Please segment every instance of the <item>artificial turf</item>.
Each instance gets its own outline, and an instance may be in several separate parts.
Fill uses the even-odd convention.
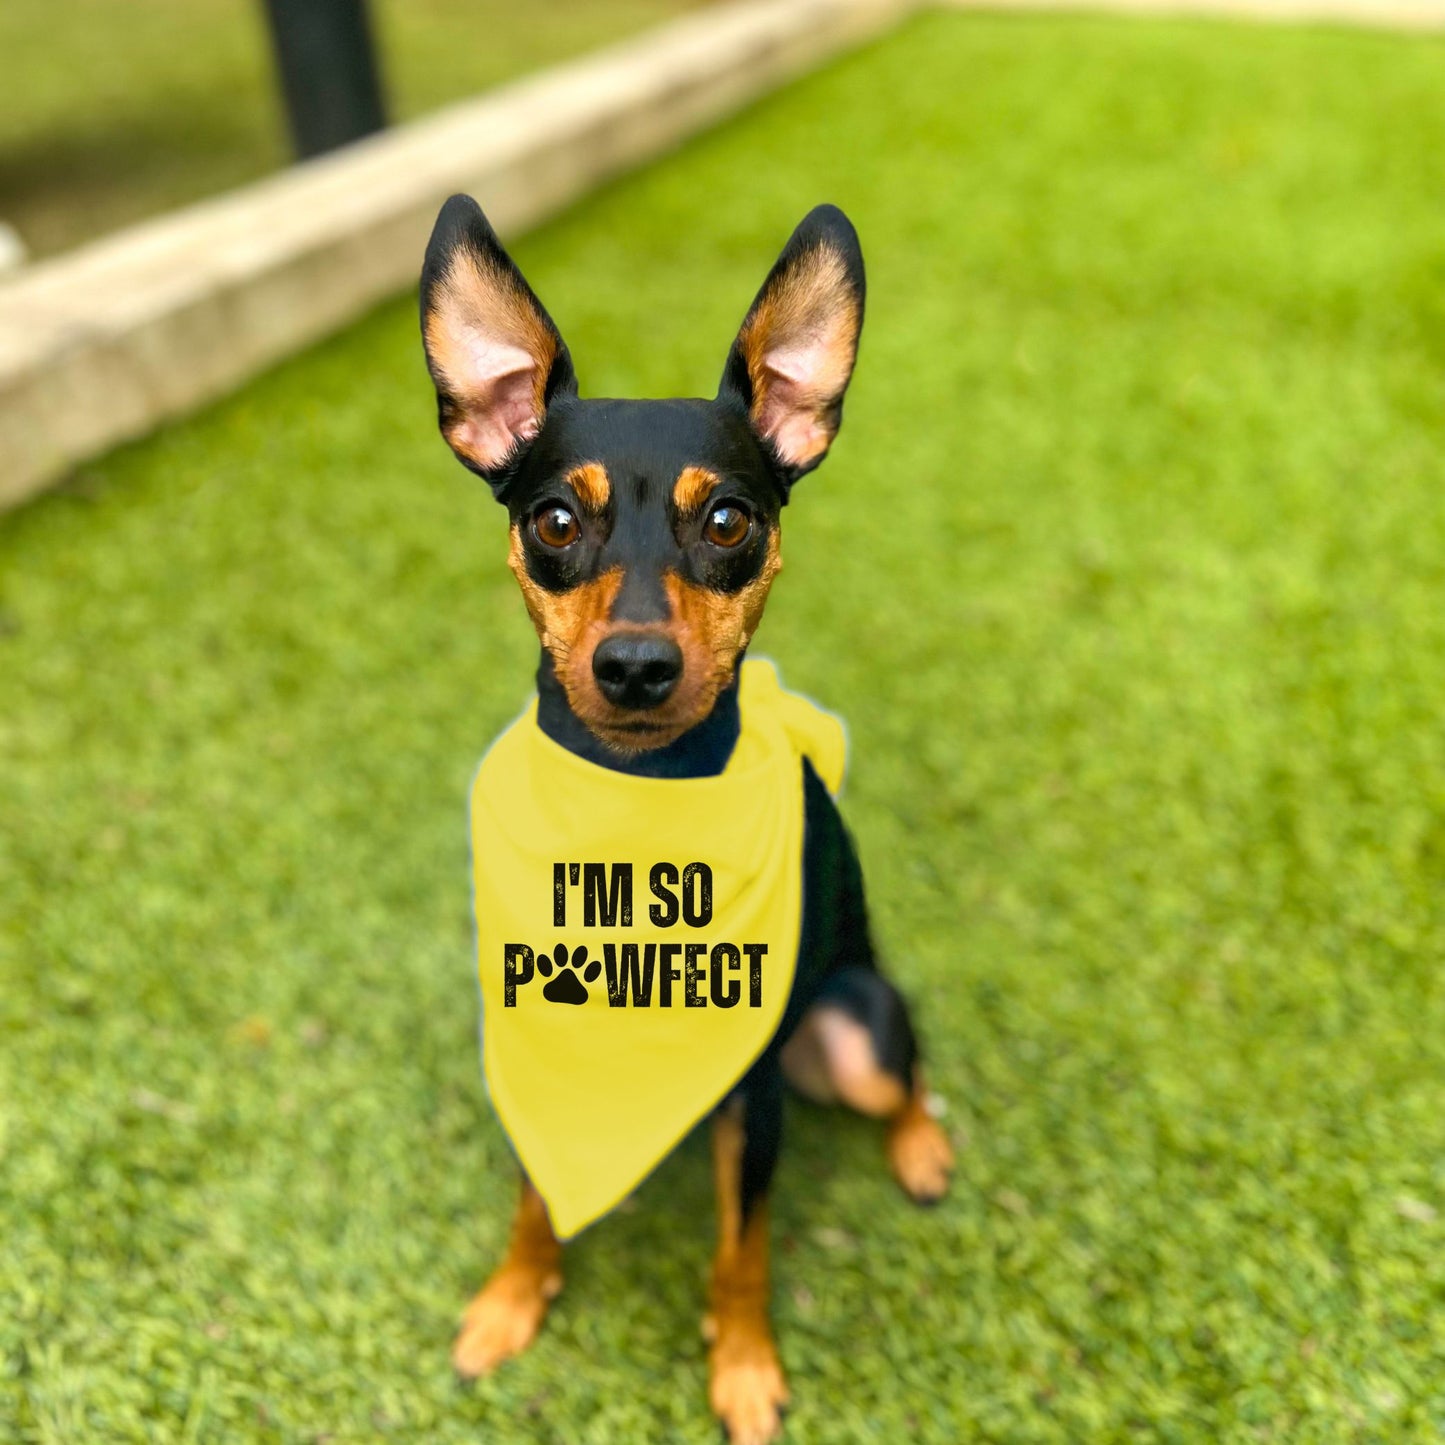
[[[775,1192],[776,1316],[798,1442],[1419,1442],[1445,1431],[1445,213],[1440,206],[1445,45],[1341,31],[931,15],[523,239],[515,251],[568,337],[590,394],[708,391],[743,308],[795,219],[824,197],[854,214],[872,270],[862,358],[839,445],[786,512],[785,569],[758,642],[792,682],[847,715],[855,752],[846,806],[864,858],[879,937],[915,1007],[963,1152],[952,1198],[926,1213],[898,1196],[871,1123],[796,1105]],[[536,647],[504,562],[503,514],[438,441],[409,301],[401,301],[195,420],[87,468],[73,486],[0,523],[0,1029],[0,1439],[23,1441],[713,1441],[697,1323],[711,1244],[710,1168],[700,1136],[569,1252],[567,1288],[532,1353],[475,1389],[454,1382],[446,1353],[458,1310],[503,1245],[514,1178],[478,1077],[463,800],[475,759],[523,700]]]

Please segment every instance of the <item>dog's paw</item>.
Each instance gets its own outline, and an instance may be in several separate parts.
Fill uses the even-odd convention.
[[[919,1105],[913,1105],[890,1128],[887,1140],[888,1161],[893,1174],[909,1197],[919,1204],[935,1204],[946,1194],[954,1161],[954,1150],[943,1127]]]
[[[526,1349],[538,1333],[550,1303],[562,1289],[562,1276],[556,1272],[540,1274],[530,1269],[501,1268],[469,1305],[452,1351],[452,1363],[457,1372],[468,1379],[483,1375]]]
[[[710,1403],[723,1425],[730,1445],[767,1445],[781,1433],[781,1413],[788,1403],[788,1393],[774,1344],[766,1329],[750,1328],[740,1322],[718,1327],[708,1320],[704,1330],[713,1340],[710,1356]]]

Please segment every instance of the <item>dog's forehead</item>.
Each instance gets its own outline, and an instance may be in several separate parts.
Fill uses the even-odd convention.
[[[552,408],[527,469],[539,482],[564,475],[583,463],[601,463],[620,504],[649,502],[661,491],[669,491],[686,468],[702,467],[732,481],[744,482],[766,476],[764,459],[744,419],[732,409],[713,401],[686,399],[653,401],[593,399],[572,399]]]

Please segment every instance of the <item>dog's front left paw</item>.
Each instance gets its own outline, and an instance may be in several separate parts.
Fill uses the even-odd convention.
[[[788,1403],[788,1392],[775,1346],[766,1325],[739,1319],[705,1322],[705,1332],[713,1339],[710,1354],[710,1403],[723,1425],[730,1445],[767,1445],[781,1433],[781,1413]]]
[[[461,1376],[472,1378],[489,1373],[502,1363],[524,1351],[537,1335],[552,1299],[561,1291],[562,1279],[560,1272],[541,1272],[530,1269],[503,1266],[469,1305],[452,1351],[452,1365]]]

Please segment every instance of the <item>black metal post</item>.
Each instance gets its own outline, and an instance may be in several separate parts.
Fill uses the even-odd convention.
[[[383,128],[386,120],[366,0],[265,0],[278,69],[297,158],[314,156]]]

